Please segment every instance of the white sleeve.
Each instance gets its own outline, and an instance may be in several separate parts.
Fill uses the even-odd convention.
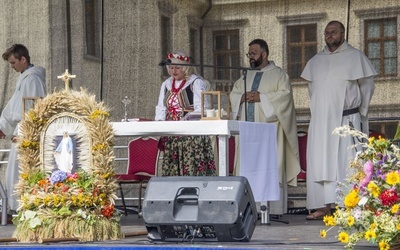
[[[374,76],[370,76],[370,77],[363,78],[358,80],[358,83],[360,87],[360,90],[362,98],[362,102],[360,108],[361,119],[362,127],[362,132],[366,134],[368,137],[369,133],[368,110],[370,102],[372,98],[374,91],[375,87],[374,82]]]
[[[22,117],[22,109],[23,111],[22,103],[23,97],[43,97],[46,95],[46,91],[45,86],[42,80],[34,74],[28,74],[25,78],[17,80],[21,82],[20,86],[17,82],[17,87],[12,97],[4,109],[1,115],[0,120],[0,130],[10,139],[13,135],[18,135],[18,129],[17,124],[21,121]],[[26,101],[25,106],[26,109],[25,112],[33,106],[33,101]]]
[[[360,111],[361,115],[366,116],[367,116],[368,112],[369,105],[373,95],[375,87],[374,82],[374,76],[369,76],[371,77],[368,77],[360,79],[357,80],[359,85],[362,98],[362,102],[360,107]]]
[[[201,78],[197,78],[193,83],[193,104],[194,112],[201,112],[201,93],[207,90],[207,85],[203,79]]]
[[[168,81],[164,81],[162,84],[159,95],[158,100],[158,101],[155,112],[155,120],[158,121],[164,121],[166,118],[167,109],[164,103],[166,88],[166,82]]]

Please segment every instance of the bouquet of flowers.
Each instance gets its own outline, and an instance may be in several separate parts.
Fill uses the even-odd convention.
[[[389,140],[382,138],[369,138],[364,134],[347,127],[336,128],[334,132],[340,135],[350,135],[369,142],[361,143],[363,151],[356,156],[353,162],[349,166],[354,174],[346,181],[351,190],[346,194],[342,194],[344,207],[337,207],[336,212],[331,216],[325,216],[324,221],[325,225],[330,227],[329,229],[320,231],[320,236],[324,238],[329,230],[339,225],[338,239],[343,243],[347,249],[352,249],[357,242],[364,239],[373,244],[377,244],[380,250],[388,250],[398,242],[398,236],[400,232],[400,203],[399,199],[400,185],[400,148]]]

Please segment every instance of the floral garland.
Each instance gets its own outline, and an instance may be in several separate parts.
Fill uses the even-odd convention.
[[[171,53],[167,55],[166,58],[166,59],[170,59],[173,58],[178,59],[182,61],[190,62],[191,61],[190,57],[186,56],[183,56],[179,54],[175,54]]]
[[[17,216],[12,220],[16,226],[14,237],[21,242],[30,242],[34,241],[41,242],[46,238],[66,238],[70,237],[77,238],[81,241],[95,241],[123,238],[119,222],[120,214],[114,209],[115,191],[117,187],[114,176],[113,156],[113,130],[108,120],[109,114],[103,103],[97,103],[94,96],[89,96],[85,90],[80,91],[64,91],[51,94],[41,100],[29,111],[20,125],[21,135],[19,139],[18,158],[21,170],[19,182],[16,186],[17,195],[20,196],[20,205]],[[54,116],[64,112],[79,116],[87,131],[91,146],[90,150],[92,166],[88,167],[89,171],[79,170],[75,173],[69,174],[59,170],[48,173],[43,169],[43,165],[40,159],[41,152],[39,145],[43,143],[40,137],[48,121]]]
[[[347,249],[353,249],[358,241],[364,239],[373,244],[377,244],[380,250],[387,250],[399,243],[400,225],[400,201],[399,197],[400,189],[400,148],[389,140],[382,138],[370,138],[358,131],[353,130],[348,127],[336,128],[335,133],[345,136],[350,135],[361,139],[365,139],[369,143],[361,143],[364,149],[354,160],[349,167],[355,170],[355,174],[349,178],[346,184],[350,187],[350,191],[346,194],[342,194],[344,206],[343,208],[337,208],[335,213],[331,216],[324,216],[324,223],[329,229],[320,231],[320,237],[325,238],[329,230],[336,226],[340,227],[338,235],[338,239],[345,244]]]

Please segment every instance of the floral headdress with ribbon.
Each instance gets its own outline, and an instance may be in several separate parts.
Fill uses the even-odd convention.
[[[166,58],[167,59],[174,59],[172,58],[178,59],[182,61],[189,62],[191,61],[190,57],[181,55],[179,54],[171,53],[167,55]]]

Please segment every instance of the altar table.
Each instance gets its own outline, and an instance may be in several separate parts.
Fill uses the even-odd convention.
[[[116,122],[112,123],[114,130],[115,136],[173,136],[206,135],[213,135],[218,136],[219,140],[219,172],[219,176],[228,176],[229,174],[228,168],[229,164],[228,150],[229,148],[229,140],[230,135],[239,134],[239,121],[227,120],[209,120],[205,121],[199,120],[194,121],[153,121],[131,122]]]
[[[241,154],[240,159],[241,164],[240,175],[244,176],[248,179],[256,201],[265,201],[276,200],[279,195],[278,173],[276,143],[276,127],[272,124],[227,120],[197,120],[195,121],[153,121],[131,122],[116,122],[112,123],[115,136],[178,136],[201,135],[211,135],[218,136],[219,140],[218,146],[219,148],[219,176],[228,176],[229,156],[228,158],[229,138],[232,135],[239,135],[242,127],[247,128],[241,132],[246,133],[249,140],[243,138],[240,142],[239,146]]]

